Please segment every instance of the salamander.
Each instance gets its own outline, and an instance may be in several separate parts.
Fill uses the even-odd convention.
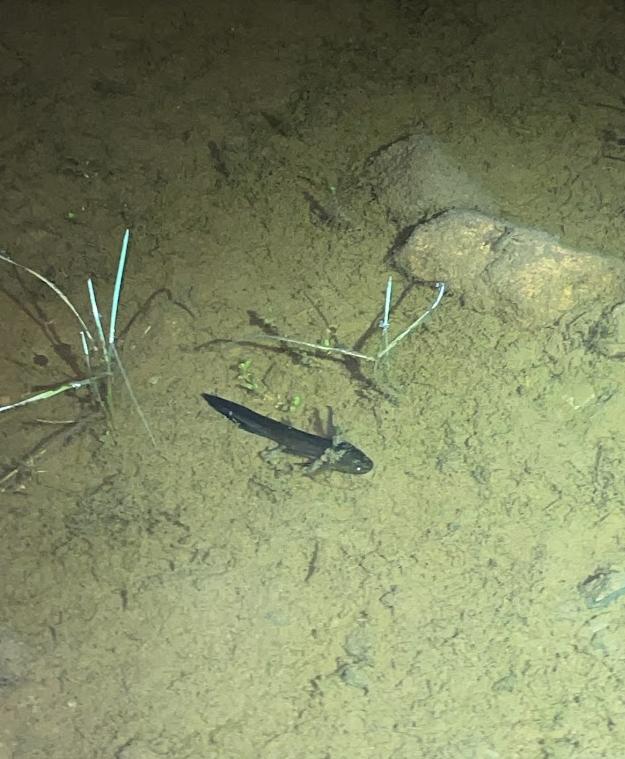
[[[328,468],[351,474],[365,474],[373,468],[373,461],[359,449],[346,441],[337,441],[303,431],[258,413],[246,407],[215,395],[204,393],[202,395],[209,405],[243,430],[273,440],[285,452],[305,458],[312,462],[312,468]]]

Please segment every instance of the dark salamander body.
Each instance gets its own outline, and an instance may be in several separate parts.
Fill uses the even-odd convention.
[[[359,449],[347,442],[334,443],[332,439],[319,436],[300,430],[263,415],[257,413],[246,407],[214,395],[203,393],[202,397],[216,410],[245,431],[273,440],[286,452],[306,458],[312,461],[319,461],[325,467],[351,474],[362,474],[370,471],[374,463]]]

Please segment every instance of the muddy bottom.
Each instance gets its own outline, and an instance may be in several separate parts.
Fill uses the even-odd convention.
[[[117,346],[155,443],[142,424],[118,369],[112,381],[112,419],[107,420],[87,388],[77,389],[0,415],[0,759],[374,759],[617,758],[625,742],[623,690],[625,427],[623,299],[619,280],[625,234],[622,66],[625,20],[612,2],[507,10],[493,2],[467,5],[345,2],[331,5],[230,3],[120,6],[5,2],[2,12],[0,162],[3,192],[0,249],[57,284],[93,328],[86,283],[92,275],[106,325],[122,236],[129,227],[131,238],[118,319]],[[551,275],[528,258],[498,259],[489,279],[458,278],[457,267],[443,272],[451,284],[437,309],[381,362],[259,338],[275,334],[375,357],[385,343],[379,326],[389,272],[396,286],[389,336],[396,336],[432,304],[437,268],[454,249],[432,248],[427,271],[397,265],[406,246],[451,208],[504,221],[558,242]],[[78,321],[54,291],[25,272],[0,261],[0,406],[87,375]],[[317,435],[335,430],[373,459],[373,471],[358,476],[322,469],[310,477],[294,455],[261,456],[271,443],[244,432],[209,408],[200,394],[213,393]],[[575,251],[596,268],[567,288],[563,251]],[[536,291],[551,308],[536,321]],[[501,252],[494,237],[475,253]]]

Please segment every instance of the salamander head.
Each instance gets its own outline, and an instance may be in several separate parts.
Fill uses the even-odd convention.
[[[328,452],[328,463],[331,468],[345,473],[354,474],[363,474],[369,472],[373,467],[373,461],[360,450],[351,444],[346,442],[340,442],[332,447]]]

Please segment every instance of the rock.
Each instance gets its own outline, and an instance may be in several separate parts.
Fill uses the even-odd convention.
[[[373,195],[384,208],[388,217],[400,225],[405,226],[417,223],[420,219],[451,207],[478,208],[492,212],[497,212],[496,203],[481,187],[479,182],[470,176],[453,157],[453,152],[441,142],[423,130],[415,134],[407,135],[376,151],[368,160],[365,167],[364,178],[369,184]]]
[[[410,277],[428,282],[443,281],[452,292],[462,296],[465,305],[477,311],[493,313],[504,320],[529,329],[556,325],[564,317],[577,318],[589,309],[599,318],[599,312],[613,309],[615,324],[612,335],[604,330],[604,351],[625,352],[625,307],[617,309],[615,305],[625,300],[625,264],[618,260],[568,248],[550,235],[530,228],[509,224],[499,219],[472,210],[450,210],[416,227],[404,245],[395,255],[394,264]]]

